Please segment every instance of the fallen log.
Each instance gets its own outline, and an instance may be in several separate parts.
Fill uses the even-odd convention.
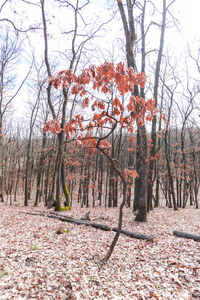
[[[82,220],[86,220],[90,221],[90,220],[89,216],[90,212],[89,210],[85,215],[85,216],[80,219]]]
[[[173,236],[174,234],[175,236],[184,238],[188,239],[192,239],[196,241],[199,241],[200,243],[200,236],[196,235],[183,232],[174,230],[173,232]]]
[[[35,215],[44,216],[47,214],[43,213],[36,213],[24,212],[20,212],[22,211],[18,212],[24,214]]]
[[[123,234],[129,236],[133,238],[139,239],[146,240],[150,241],[154,243],[157,243],[157,238],[155,237],[144,234],[132,232],[124,229],[122,229],[121,232]]]
[[[117,227],[113,227],[115,228],[106,225],[94,223],[91,221],[77,219],[56,213],[51,212],[51,214],[47,216],[50,218],[55,218],[65,222],[69,222],[74,223],[78,225],[83,225],[90,226],[94,228],[103,230],[104,231],[112,231],[117,232],[118,228]],[[157,238],[149,235],[132,232],[124,229],[122,229],[121,232],[123,234],[133,238],[145,240],[155,243],[157,242]]]
[[[90,221],[78,219],[70,217],[65,216],[60,214],[55,214],[55,215],[51,213],[51,214],[47,216],[50,218],[53,218],[61,220],[59,221],[74,223],[78,225],[82,225],[89,226],[106,231],[111,231],[112,228],[106,225],[99,224],[93,223]]]
[[[61,220],[60,221],[73,223],[79,225],[91,226],[91,227],[105,231],[112,231],[117,232],[119,228],[115,227],[111,227],[106,225],[94,223],[93,222],[88,220],[78,219],[68,216],[58,213],[54,212],[44,213],[35,213],[25,212],[21,212],[19,213],[34,215],[46,216],[50,218],[53,218]],[[132,238],[140,239],[141,240],[146,240],[155,243],[157,242],[157,238],[149,235],[138,233],[133,232],[123,229],[122,228],[121,233],[128,236]]]

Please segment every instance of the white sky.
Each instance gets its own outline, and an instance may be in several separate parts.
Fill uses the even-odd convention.
[[[180,24],[183,30],[186,39],[193,36],[198,36],[200,35],[199,31],[200,21],[199,15],[200,9],[200,1],[198,0],[176,0],[175,7],[176,5],[177,14],[177,18],[180,14]]]
[[[173,16],[178,20],[177,24],[180,30],[180,32],[175,28],[166,31],[166,35],[165,46],[171,43],[171,51],[179,58],[186,55],[183,53],[186,49],[186,42],[188,42],[192,49],[197,50],[200,44],[200,20],[199,16],[200,8],[200,0],[176,0],[172,7]],[[118,50],[116,45],[119,34],[119,30],[122,29],[122,23],[120,18],[116,21],[114,21],[113,25],[108,25],[105,38],[99,40],[103,51],[109,44],[109,51],[113,51],[116,57],[118,54]],[[91,4],[86,7],[88,14],[88,19],[92,18],[103,21],[109,18],[110,11],[108,9],[108,4],[113,2],[113,0],[91,0]],[[27,26],[33,26],[36,21],[41,18],[41,12],[39,8],[31,8],[31,15],[25,7],[17,5],[16,8],[17,14],[13,17],[16,19],[21,16]],[[53,18],[53,14],[57,11],[52,9],[50,11],[51,15],[50,19],[55,26],[49,27],[49,32],[58,25],[64,20],[66,23],[66,29],[70,29],[73,24],[73,18],[71,18],[69,14],[66,14],[66,7],[63,11],[63,14],[59,13],[59,17]],[[34,44],[36,48],[36,52],[43,54],[44,45],[42,39],[38,38],[38,32],[32,35],[32,42],[34,39]],[[52,49],[56,50],[62,46],[63,42],[51,40],[50,42]],[[155,48],[159,46],[155,43],[159,41],[159,34],[157,38],[152,34],[151,42],[156,44]],[[162,0],[154,0],[153,3],[162,9]],[[11,18],[10,12],[5,10],[5,15],[2,16]],[[52,1],[50,0],[45,2],[50,6]],[[23,67],[20,73],[25,73],[25,68]],[[115,36],[113,41],[110,39],[113,35]],[[66,43],[66,48],[68,43],[67,40],[63,43]],[[42,31],[39,32],[42,36]],[[19,4],[19,1],[15,2]],[[169,4],[170,0],[168,0]]]

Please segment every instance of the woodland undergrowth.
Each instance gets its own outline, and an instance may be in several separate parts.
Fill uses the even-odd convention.
[[[106,232],[89,227],[66,223],[42,216],[23,214],[19,212],[43,212],[47,213],[47,209],[43,207],[23,207],[18,204],[10,207],[0,203],[0,241],[1,245],[0,260],[0,299],[79,299],[180,299],[200,299],[200,243],[194,241],[173,236],[173,230],[177,230],[200,235],[200,211],[191,206],[177,211],[163,207],[156,208],[148,214],[148,222],[144,223],[134,222],[134,216],[131,209],[125,208],[124,213],[123,228],[131,231],[157,236],[158,242],[154,243],[134,239],[121,235],[112,256],[106,265],[101,262],[113,238],[114,232]],[[93,221],[111,226],[117,226],[118,216],[118,208],[95,207],[90,209],[90,217]],[[70,210],[61,213],[78,218],[82,218],[89,209],[74,207]],[[57,234],[59,229],[63,234]]]

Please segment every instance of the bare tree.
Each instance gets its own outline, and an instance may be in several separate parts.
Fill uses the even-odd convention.
[[[166,25],[166,16],[168,8],[167,5],[166,0],[163,0],[162,22],[161,29],[160,39],[160,43],[158,53],[156,64],[155,76],[154,83],[154,93],[155,105],[157,108],[158,92],[159,83],[160,71],[161,63],[163,52],[164,44],[164,40]],[[154,163],[155,163],[153,159],[151,159],[149,163],[148,179],[147,200],[147,208],[148,212],[152,208],[152,204],[153,184],[153,173],[155,172],[154,167]],[[150,154],[152,158],[154,158],[156,154],[156,149],[157,129],[156,130],[157,122],[157,118],[155,114],[154,117],[152,121],[151,138],[152,142]]]
[[[138,146],[138,150],[139,168],[137,170],[139,177],[139,181],[138,183],[139,191],[136,192],[139,194],[139,203],[138,212],[135,220],[143,222],[147,220],[147,161],[146,163],[147,157],[147,142],[145,124],[142,125],[137,122],[138,142],[137,140]],[[127,19],[122,1],[117,1],[123,25],[126,42],[126,53],[127,63],[129,67],[132,66],[136,71],[136,64],[133,51],[136,38],[135,27],[133,12],[134,3],[130,0],[127,1],[127,9],[128,19]],[[140,97],[139,93],[138,86],[135,86],[134,89],[134,93],[133,93],[135,97]]]
[[[55,1],[60,4],[62,8],[70,10],[73,12],[74,20],[74,28],[68,32],[64,32],[64,34],[71,35],[71,49],[65,52],[70,52],[70,59],[65,53],[61,55],[63,55],[67,58],[69,66],[68,68],[76,72],[79,63],[83,54],[84,50],[86,51],[86,44],[92,40],[96,35],[97,33],[109,20],[106,22],[89,31],[87,27],[89,26],[84,20],[84,18],[81,13],[82,10],[88,5],[89,5],[89,1],[85,1],[82,5],[78,0],[74,3],[69,1],[59,1]],[[56,181],[56,193],[55,210],[61,210],[60,202],[61,186],[65,197],[66,205],[69,205],[69,193],[66,186],[65,181],[65,166],[63,158],[63,143],[66,142],[66,138],[62,130],[58,135],[58,149],[57,158]],[[58,117],[62,121],[60,121],[62,129],[65,126],[67,117],[72,117],[74,110],[76,101],[76,97],[72,98],[67,88],[63,88],[62,91],[63,98],[59,114],[56,114],[52,101],[51,89],[52,85],[50,81],[47,88],[47,99],[49,107],[51,111],[52,116],[54,120]],[[45,12],[45,0],[40,0],[41,6],[43,25],[43,29],[45,49],[44,52],[45,60],[48,76],[51,77],[52,73],[50,63],[48,43],[48,37],[47,24]],[[78,21],[82,21],[84,25],[80,32],[78,32]],[[67,107],[69,107],[70,100],[72,100],[72,104],[70,107],[70,112],[68,116],[66,114]]]
[[[21,43],[18,37],[13,37],[11,31],[6,26],[6,29],[1,28],[2,36],[3,37],[1,41],[0,50],[0,149],[2,154],[2,134],[4,126],[4,122],[5,118],[9,116],[12,108],[12,104],[14,101],[25,82],[31,70],[31,66],[27,74],[20,84],[17,84],[17,72],[16,65],[20,59],[21,49]],[[3,185],[0,183],[0,187]],[[0,191],[1,193],[4,191]]]

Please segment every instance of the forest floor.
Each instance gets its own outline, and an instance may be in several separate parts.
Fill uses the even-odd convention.
[[[161,299],[175,300],[190,299],[200,299],[200,243],[192,240],[180,238],[173,236],[173,230],[177,230],[200,235],[200,210],[190,207],[176,211],[172,209],[162,207],[155,209],[148,214],[148,222],[144,223],[134,222],[134,216],[131,209],[124,209],[123,228],[134,232],[147,234],[157,237],[158,243],[153,243],[135,239],[121,235],[112,256],[106,265],[101,262],[114,236],[114,231],[107,232],[89,227],[67,223],[44,216],[39,216],[20,213],[24,212],[50,212],[45,207],[38,207],[6,206],[0,202],[0,241],[1,245],[0,258],[0,300],[15,299],[45,299],[49,300],[60,299]],[[117,226],[118,214],[118,208],[109,208],[98,207],[90,209],[90,217],[92,221],[111,226]],[[62,214],[79,218],[84,216],[88,209],[75,207],[69,212],[62,212]],[[57,234],[58,229],[68,231],[63,234]]]

